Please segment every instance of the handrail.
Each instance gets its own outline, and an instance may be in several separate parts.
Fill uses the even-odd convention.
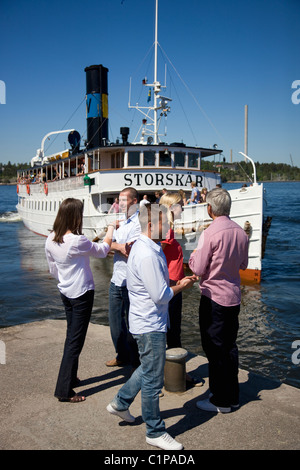
[[[31,159],[31,166],[33,167],[35,162],[39,161],[42,163],[43,163],[44,155],[44,145],[47,138],[51,135],[58,134],[75,131],[75,129],[69,129],[67,130],[53,131],[46,134],[43,138],[41,144],[41,148],[37,150],[37,155]]]
[[[74,131],[76,129],[69,129],[67,130],[63,130],[50,132],[43,137],[41,144],[41,149],[42,157],[44,157],[44,145],[45,141],[50,135],[63,133],[70,132]]]
[[[246,158],[251,162],[253,167],[253,171],[254,181],[253,186],[256,186],[258,184],[256,178],[256,169],[254,161],[248,156],[242,152],[238,152]]]

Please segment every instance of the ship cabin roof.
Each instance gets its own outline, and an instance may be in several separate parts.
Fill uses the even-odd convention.
[[[54,180],[56,172],[60,178],[65,178],[84,173],[90,173],[96,171],[106,171],[119,169],[144,168],[148,170],[178,168],[194,171],[201,170],[201,159],[222,153],[221,149],[212,148],[188,147],[184,144],[175,142],[170,144],[161,143],[157,145],[125,144],[115,144],[89,149],[82,150],[75,154],[70,150],[66,150],[44,157],[42,165],[40,160],[36,158],[32,159],[32,167],[29,169],[19,170],[18,175],[30,174],[35,176],[42,171],[46,173],[46,180]]]

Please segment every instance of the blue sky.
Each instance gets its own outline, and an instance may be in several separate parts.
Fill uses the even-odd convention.
[[[300,104],[292,103],[292,83],[300,78],[300,0],[159,0],[159,80],[164,83],[164,61],[171,75],[166,83],[171,85],[165,93],[173,99],[167,123],[168,142],[183,141],[187,144],[208,147],[217,144],[229,161],[231,148],[234,162],[244,159],[238,152],[244,150],[244,107],[248,104],[248,153],[255,161],[291,164],[290,154],[295,165],[300,167]],[[133,139],[141,121],[141,116],[128,108],[129,80],[132,76],[132,104],[141,96],[140,103],[146,105],[147,91],[140,83],[146,74],[149,81],[153,80],[153,56],[155,0],[0,0],[0,78],[6,85],[6,104],[0,104],[0,163],[27,163],[35,155],[44,135],[50,131],[73,128],[86,138],[85,83],[85,67],[94,64],[102,64],[109,69],[108,79],[109,103],[109,138],[114,141],[119,135],[120,126],[130,126],[129,140]],[[67,141],[67,134],[47,142],[48,154],[64,149]]]

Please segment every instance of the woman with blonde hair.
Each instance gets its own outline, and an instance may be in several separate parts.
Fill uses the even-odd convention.
[[[114,228],[113,224],[109,225],[103,243],[98,244],[87,239],[82,233],[83,211],[83,202],[77,199],[68,198],[61,203],[51,232],[46,241],[45,250],[50,272],[59,282],[58,287],[65,308],[67,323],[67,332],[64,350],[54,395],[61,401],[67,401],[73,403],[84,401],[86,397],[77,395],[73,389],[78,383],[77,373],[79,356],[83,347],[93,306],[94,294],[94,284],[92,272],[89,263],[89,257],[104,258],[109,253]]]
[[[170,225],[170,229],[167,234],[166,239],[161,242],[161,245],[167,261],[170,281],[170,287],[174,286],[185,276],[183,264],[183,252],[180,245],[174,236],[174,220],[180,218],[183,203],[181,195],[178,193],[169,193],[163,195],[160,200],[160,204],[168,208],[168,220]],[[167,344],[168,348],[181,347],[181,323],[182,301],[182,292],[180,292],[173,297],[169,303],[169,321],[170,323],[167,332]]]
[[[174,220],[179,219],[181,216],[183,203],[181,192],[176,193],[169,193],[162,196],[160,200],[160,205],[166,206],[168,209],[168,220],[170,225],[170,229],[166,237],[161,243],[162,248],[166,258],[169,273],[170,287],[176,285],[178,281],[179,281],[185,277],[183,262],[183,252],[181,246],[174,236]],[[180,292],[174,296],[169,303],[169,326],[167,332],[167,345],[169,349],[181,347],[181,328],[182,306],[182,292]],[[188,374],[186,374],[186,380],[188,384],[196,385],[196,386],[202,383]]]

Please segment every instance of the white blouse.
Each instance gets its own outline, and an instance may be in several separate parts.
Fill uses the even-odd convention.
[[[50,273],[59,281],[58,286],[59,291],[68,298],[75,298],[79,297],[89,290],[94,290],[94,282],[92,273],[89,262],[89,257],[105,258],[110,250],[110,246],[105,242],[100,244],[90,241],[83,235],[75,235],[71,233],[67,234],[63,237],[64,242],[60,244],[53,241],[54,233],[52,232],[47,238],[45,246],[46,257],[48,262]]]

